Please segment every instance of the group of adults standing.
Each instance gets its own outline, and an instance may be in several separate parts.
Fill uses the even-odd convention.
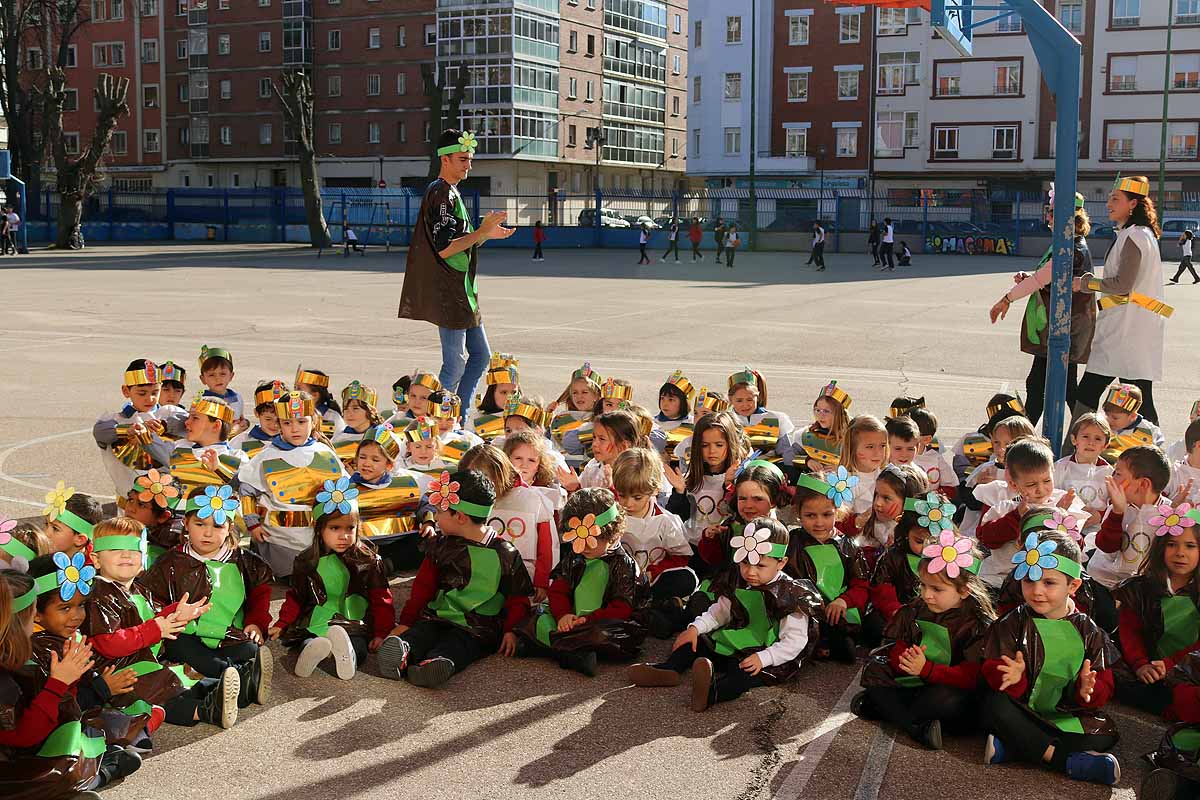
[[[1140,413],[1153,422],[1159,422],[1153,398],[1153,383],[1162,380],[1166,317],[1170,312],[1163,302],[1164,277],[1158,242],[1161,230],[1147,177],[1117,178],[1107,202],[1108,215],[1116,230],[1115,240],[1106,254],[1101,278],[1095,276],[1086,239],[1091,227],[1082,194],[1075,195],[1073,280],[1066,402],[1074,417],[1097,409],[1104,390],[1115,379],[1138,385],[1144,398]],[[1014,284],[990,310],[992,323],[1005,317],[1014,302],[1028,297],[1021,328],[1021,349],[1034,357],[1026,382],[1026,414],[1035,424],[1042,415],[1046,376],[1050,310],[1051,244],[1035,272],[1014,275]],[[1048,224],[1052,225],[1053,187],[1046,210]],[[1087,364],[1081,379],[1077,374],[1082,364]]]

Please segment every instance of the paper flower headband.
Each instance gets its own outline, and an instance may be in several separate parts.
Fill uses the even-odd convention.
[[[733,560],[735,564],[745,562],[751,565],[758,565],[764,556],[782,559],[787,555],[787,544],[769,542],[771,531],[767,527],[757,528],[751,523],[746,525],[741,535],[731,537],[730,546],[733,550]]]
[[[569,519],[567,527],[562,536],[563,542],[571,545],[574,552],[580,554],[597,546],[603,527],[616,519],[619,511],[618,506],[614,504],[599,514],[587,514],[583,518],[573,517]]]
[[[931,534],[936,535],[941,532],[953,530],[954,525],[953,520],[956,510],[955,505],[947,501],[935,492],[930,492],[923,497],[915,498],[906,498],[904,504],[904,510],[916,512],[919,516],[917,523],[920,527],[927,529]]]
[[[1195,526],[1200,515],[1200,509],[1193,509],[1189,503],[1184,503],[1176,507],[1166,503],[1157,507],[1157,514],[1148,520],[1149,524],[1155,527],[1155,536],[1179,536],[1185,531]]]
[[[359,496],[359,489],[351,485],[350,477],[343,476],[336,479],[331,479],[324,481],[323,490],[317,493],[314,509],[314,520],[335,512],[342,514],[356,513],[358,509],[357,497]]]
[[[921,554],[923,558],[930,559],[927,569],[929,574],[935,574],[943,571],[951,579],[957,578],[962,570],[977,572],[980,564],[972,555],[973,541],[966,537],[958,536],[952,528],[941,529],[936,543],[929,544],[924,547]]]
[[[131,551],[140,553],[143,570],[148,567],[148,546],[147,531],[143,525],[139,536],[127,535],[112,535],[99,538],[93,546],[93,552],[120,551]]]
[[[14,536],[12,532],[18,525],[17,521],[0,515],[0,550],[8,555],[10,566],[14,569],[24,572],[28,567],[28,562],[36,558],[37,553]]]
[[[1016,580],[1027,580],[1037,581],[1041,579],[1044,570],[1055,569],[1072,578],[1079,579],[1082,573],[1081,565],[1072,559],[1056,554],[1058,543],[1052,540],[1039,542],[1038,531],[1031,531],[1024,540],[1024,549],[1013,555],[1012,563],[1016,565],[1013,575]]]
[[[75,493],[74,488],[65,487],[65,482],[60,480],[55,489],[46,494],[45,499],[47,503],[43,513],[49,522],[60,522],[76,532],[92,539],[94,526],[74,513],[66,509],[66,503]]]
[[[850,474],[844,465],[840,465],[830,473],[825,473],[824,479],[813,474],[801,474],[797,481],[797,485],[817,492],[826,496],[838,507],[850,503],[853,499],[853,488],[859,484],[859,476]]]
[[[178,483],[169,473],[162,473],[152,468],[146,473],[134,479],[134,488],[138,490],[137,499],[144,503],[153,503],[161,508],[174,510],[178,505],[181,494]]]
[[[1061,509],[1056,509],[1045,518],[1041,525],[1046,529],[1067,535],[1076,542],[1082,542],[1083,536],[1079,519],[1070,513]]]
[[[461,134],[456,143],[439,148],[437,151],[438,157],[452,155],[458,153],[467,153],[474,154],[478,146],[477,140],[474,134],[468,131]]]
[[[216,525],[223,525],[231,522],[240,513],[240,501],[234,497],[232,487],[227,485],[218,486],[210,485],[190,496],[187,502],[186,511],[195,511],[200,519],[212,519]]]

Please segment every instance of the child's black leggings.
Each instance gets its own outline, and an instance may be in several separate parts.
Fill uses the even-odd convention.
[[[660,574],[651,587],[651,600],[661,602],[673,597],[688,599],[697,589],[697,579],[695,574],[686,570],[669,570]]]
[[[164,651],[168,661],[185,664],[208,678],[219,678],[227,667],[235,667],[254,659],[259,646],[248,641],[217,648],[208,648],[199,637],[189,634],[179,634],[176,639],[164,641]]]
[[[400,637],[409,644],[410,650],[408,662],[409,667],[424,660],[440,657],[448,658],[454,665],[456,674],[470,664],[486,655],[484,649],[478,640],[465,630],[454,625],[422,621],[416,623]]]
[[[666,661],[659,666],[682,674],[689,669],[697,658],[708,658],[714,664],[714,682],[716,689],[716,702],[722,702],[735,699],[751,689],[765,685],[760,675],[751,675],[739,666],[739,660],[731,656],[718,655],[704,640],[700,640],[696,651],[685,645],[673,651]]]
[[[970,733],[977,723],[978,695],[974,692],[946,685],[928,685],[916,687],[874,687],[866,690],[871,703],[887,721],[911,733],[921,724],[934,720],[940,720],[947,729],[961,733]]]
[[[173,725],[188,726],[197,725],[196,712],[201,703],[213,692],[220,689],[221,681],[214,678],[203,678],[192,686],[186,689],[180,694],[163,704],[165,715],[165,721]]]
[[[1135,678],[1130,680],[1118,679],[1115,686],[1117,699],[1124,704],[1129,705],[1160,717],[1173,702],[1173,692],[1163,680],[1150,684],[1146,684]]]
[[[1015,760],[1033,764],[1042,764],[1045,751],[1052,744],[1055,748],[1050,765],[1055,771],[1064,772],[1067,758],[1072,753],[1088,751],[1106,752],[1114,746],[1117,740],[1116,736],[1080,734],[1065,732],[1034,716],[1004,692],[987,691],[983,706],[983,717],[987,730],[1001,740],[1005,748]]]

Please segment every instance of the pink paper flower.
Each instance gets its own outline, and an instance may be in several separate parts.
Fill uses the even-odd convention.
[[[1045,520],[1043,524],[1045,528],[1065,534],[1075,541],[1080,542],[1083,537],[1079,527],[1079,522],[1076,517],[1060,509],[1056,509],[1051,516]]]
[[[952,579],[958,577],[960,570],[971,567],[975,561],[971,554],[972,544],[970,539],[956,535],[953,530],[942,530],[939,535],[937,543],[928,545],[922,550],[922,557],[932,559],[927,568],[929,574],[935,574],[944,570],[947,576]]]
[[[1158,514],[1152,517],[1148,521],[1151,526],[1156,526],[1155,536],[1179,536],[1187,529],[1195,526],[1196,520],[1187,514],[1193,509],[1189,503],[1184,503],[1177,507],[1173,507],[1168,502],[1157,507]]]

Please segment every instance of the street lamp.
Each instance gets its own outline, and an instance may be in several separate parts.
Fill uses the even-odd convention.
[[[824,188],[824,161],[829,150],[825,144],[819,144],[816,149],[816,153],[817,165],[820,172],[819,194],[817,208],[817,217],[819,222],[822,216],[822,208]]]
[[[601,190],[600,173],[600,164],[602,152],[602,148],[607,140],[603,127],[598,126],[594,128],[588,128],[586,134],[586,143],[588,147],[594,148],[595,152],[595,191]]]

